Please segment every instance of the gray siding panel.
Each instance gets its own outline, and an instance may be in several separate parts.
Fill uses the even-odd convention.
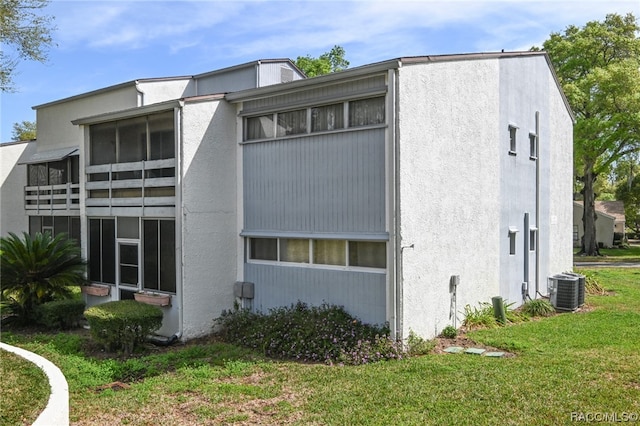
[[[382,74],[348,82],[319,88],[310,90],[305,90],[284,95],[272,96],[260,99],[245,102],[243,105],[243,110],[248,111],[256,109],[273,108],[289,108],[292,104],[297,105],[302,103],[311,105],[319,101],[322,103],[331,102],[330,98],[342,98],[369,91],[386,91],[386,76]]]
[[[358,318],[366,323],[383,325],[386,321],[385,302],[385,290],[386,274],[355,271],[347,271],[324,269],[291,267],[287,266],[256,264],[246,263],[245,268],[245,281],[255,282],[255,298],[253,302],[254,311],[266,312],[275,307],[289,306],[300,301],[316,306],[324,303],[342,306],[353,316]]]
[[[357,131],[329,133],[324,135],[249,144],[243,145],[244,171],[244,231],[288,231],[312,233],[348,233],[359,232],[382,233],[386,231],[385,214],[385,169],[384,128]]]

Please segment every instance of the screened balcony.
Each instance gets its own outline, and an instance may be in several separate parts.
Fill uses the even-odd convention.
[[[73,154],[77,148],[70,148],[61,150],[51,151],[37,154],[23,164],[27,164],[28,182],[24,189],[25,209],[29,215],[65,211],[79,211],[80,201],[78,162],[78,156]]]

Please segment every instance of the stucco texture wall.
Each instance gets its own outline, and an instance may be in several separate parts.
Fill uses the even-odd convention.
[[[24,206],[24,188],[27,183],[27,166],[16,164],[21,160],[27,159],[35,153],[36,149],[36,142],[21,142],[0,144],[0,236],[6,236],[10,232],[18,234],[28,231],[28,218],[25,213]]]
[[[401,260],[403,335],[407,336],[410,330],[428,338],[437,334],[446,326],[454,322],[454,318],[466,303],[473,304],[498,292],[498,251],[500,244],[496,219],[499,215],[498,127],[496,121],[498,114],[498,62],[489,60],[450,62],[406,66],[399,69],[398,106],[400,181]],[[460,284],[457,290],[457,303],[453,304],[449,284],[451,275],[460,275]]]
[[[213,325],[213,319],[220,316],[222,310],[233,308],[233,287],[236,277],[238,235],[236,221],[236,127],[235,108],[223,101],[185,103],[182,112],[182,124],[181,187],[182,206],[180,212],[182,224],[182,282],[181,293],[183,312],[183,338],[191,338],[210,333]]]

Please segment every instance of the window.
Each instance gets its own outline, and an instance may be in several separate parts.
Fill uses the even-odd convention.
[[[89,219],[89,277],[91,281],[115,284],[115,252],[116,248],[115,231],[115,219]]]
[[[349,127],[354,127],[381,124],[385,122],[385,97],[378,97],[376,98],[366,99],[349,102]]]
[[[51,232],[54,237],[61,233],[67,233],[69,238],[76,240],[77,243],[80,244],[80,217],[58,216],[29,216],[29,233],[32,237],[37,233]]]
[[[353,241],[333,239],[276,238],[249,238],[248,243],[248,260],[267,261],[289,263],[306,263],[312,265],[325,265],[347,267],[386,269],[386,241]]]
[[[579,236],[578,225],[573,225],[573,241],[576,242],[579,240]]]
[[[144,257],[143,271],[144,279],[144,288],[150,290],[157,290],[169,292],[176,292],[175,243],[175,220],[143,220],[144,243],[143,247]]]
[[[349,241],[349,265],[352,266],[382,268],[386,268],[386,244],[383,242],[357,241]]]
[[[267,260],[274,261],[278,260],[278,252],[277,248],[278,244],[278,240],[275,238],[252,238],[250,242],[250,254],[249,258],[256,260]]]
[[[28,175],[28,186],[36,186],[59,185],[69,183],[79,183],[79,156],[71,156],[58,161],[32,164],[27,165]]]
[[[109,123],[98,124],[90,126],[90,164],[95,165],[116,163],[116,122],[111,122]]]
[[[244,140],[246,141],[305,134],[310,133],[341,130],[346,128],[345,119],[348,115],[348,127],[356,127],[385,124],[385,96],[370,98],[321,106],[316,106],[292,111],[278,112],[255,116],[246,118],[244,122]]]
[[[274,121],[273,114],[254,117],[246,118],[246,140],[251,140],[267,138],[274,138]]]
[[[277,129],[276,136],[279,137],[306,133],[307,129],[307,109],[299,110],[281,113],[277,113]]]
[[[149,130],[150,147],[149,154],[149,159],[154,160],[175,158],[175,149],[174,120],[173,111],[149,116],[148,122]]]
[[[280,239],[280,260],[284,262],[309,263],[309,240],[305,239]]]
[[[529,250],[531,251],[535,251],[536,249],[536,243],[537,229],[530,229],[529,234]]]
[[[531,133],[529,134],[530,150],[530,159],[535,160],[537,157],[537,148],[538,150],[537,143],[537,139],[538,139],[536,134]]]
[[[512,125],[509,125],[508,130],[509,128],[509,154],[514,155],[516,155],[517,141],[517,127]]]
[[[140,227],[140,217],[118,217],[106,219],[89,219],[89,276],[92,281],[112,284],[116,284],[116,267],[120,285],[155,291],[176,292],[175,223],[174,219],[142,219],[142,227]]]
[[[121,242],[118,244],[119,250],[119,283],[125,285],[138,286],[139,280],[139,244],[136,242]]]
[[[172,110],[148,116],[138,117],[106,123],[90,125],[90,142],[89,157],[91,165],[136,162],[148,160],[155,160],[175,158],[174,116]],[[128,180],[134,177],[121,177]]]
[[[313,240],[313,263],[317,264],[334,265],[346,265],[346,245],[344,240]]]
[[[343,112],[344,108],[344,104],[337,104],[311,108],[311,132],[329,131],[331,130],[342,129],[344,126],[344,116]]]
[[[516,239],[517,229],[513,228],[510,227],[509,232],[509,254],[511,255],[515,255],[516,253]]]

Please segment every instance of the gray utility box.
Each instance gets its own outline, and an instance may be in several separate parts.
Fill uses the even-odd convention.
[[[558,274],[550,278],[549,286],[550,294],[550,302],[557,310],[570,311],[576,310],[580,306],[584,304],[585,282],[584,276],[572,273]]]

